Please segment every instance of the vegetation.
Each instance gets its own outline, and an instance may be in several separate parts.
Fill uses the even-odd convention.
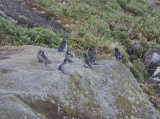
[[[133,65],[130,69],[133,73],[135,77],[138,81],[142,83],[144,81],[146,80],[144,80],[147,75],[147,71],[145,69],[145,65],[139,60],[141,59],[138,59],[133,61]]]
[[[88,48],[88,46],[93,45],[98,49],[98,59],[113,59],[113,51],[114,47],[118,47],[122,54],[122,62],[132,71],[136,78],[139,82],[143,82],[147,74],[144,71],[144,66],[140,61],[143,53],[150,47],[155,46],[159,46],[160,40],[160,16],[159,11],[152,6],[142,0],[87,0],[37,0],[41,5],[53,12],[64,25],[68,24],[71,28],[70,27],[70,32],[71,36],[64,36],[68,39],[69,46],[76,54],[78,56]],[[1,44],[5,44],[9,43],[13,45],[31,44],[57,48],[61,37],[62,39],[63,34],[56,34],[49,30],[41,28],[23,28],[19,26],[14,26],[2,18],[0,16],[0,38]],[[130,47],[129,41],[135,41],[141,44],[141,48],[133,52]],[[134,60],[130,60],[132,53],[138,57]]]
[[[155,46],[159,46],[160,38],[159,28],[160,22],[160,16],[159,11],[149,4],[141,0],[117,0],[115,1],[111,0],[38,0],[40,4],[49,9],[60,18],[61,21],[65,24],[73,25],[74,26],[71,33],[73,37],[74,41],[71,45],[74,49],[79,49],[76,51],[80,52],[85,51],[91,44],[96,46],[99,52],[99,59],[113,59],[112,53],[114,47],[118,47],[123,55],[122,62],[131,69],[136,78],[139,82],[143,82],[147,74],[144,71],[144,65],[140,61],[143,53],[150,47]],[[143,47],[133,53],[138,57],[134,61],[130,61],[130,54],[131,56],[130,47],[132,47],[128,44],[129,40],[135,41],[139,42]],[[71,24],[70,19],[73,19],[72,22]]]
[[[59,39],[58,35],[54,33],[50,30],[45,29],[41,28],[24,28],[20,26],[14,26],[10,23],[4,19],[0,17],[0,41],[1,45],[11,44],[14,45],[21,45],[25,44],[32,45],[36,45],[52,47],[57,48],[61,40]]]

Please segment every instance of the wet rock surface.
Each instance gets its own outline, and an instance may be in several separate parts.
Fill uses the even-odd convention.
[[[41,27],[53,30],[53,32],[58,33],[65,33],[65,31],[63,31],[63,26],[62,24],[58,22],[58,20],[54,14],[40,6],[35,0],[0,0],[0,9],[1,13],[0,15],[8,19],[13,19],[19,25],[25,26],[29,28],[36,27]]]
[[[46,119],[44,118],[53,119],[73,118],[80,119],[97,119],[130,118],[155,119],[159,119],[160,117],[156,112],[153,106],[144,94],[138,84],[134,77],[126,67],[121,63],[117,61],[111,60],[107,60],[97,61],[97,65],[93,65],[92,69],[88,68],[84,68],[81,60],[74,57],[74,62],[69,64],[66,75],[64,75],[59,71],[57,69],[62,62],[65,56],[65,53],[59,53],[56,49],[42,48],[45,52],[45,54],[53,63],[45,67],[45,64],[38,62],[36,56],[38,51],[40,47],[34,46],[29,46],[13,47],[10,46],[6,47],[1,47],[0,50],[3,51],[3,56],[5,56],[5,52],[8,52],[7,58],[0,58],[0,117],[4,117],[1,119],[8,119],[12,115],[13,119],[23,118],[32,119]],[[0,56],[2,54],[0,51]]]

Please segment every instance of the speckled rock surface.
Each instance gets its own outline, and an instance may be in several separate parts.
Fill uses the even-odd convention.
[[[62,62],[65,56],[65,53],[60,53],[53,49],[42,48],[45,52],[46,56],[52,61],[52,65],[44,66],[46,65],[37,61],[36,55],[40,47],[34,46],[22,46],[20,47],[0,47],[0,117],[4,117],[1,119],[8,119],[12,114],[12,119],[65,119],[67,118],[72,119],[74,116],[74,119],[128,119],[132,118],[151,119],[160,119],[160,116],[156,112],[152,105],[143,93],[134,77],[126,67],[121,63],[117,61],[113,60],[109,60],[97,61],[97,65],[93,66],[92,69],[88,68],[84,68],[80,59],[75,58],[73,63],[69,63],[66,76],[56,69]]]

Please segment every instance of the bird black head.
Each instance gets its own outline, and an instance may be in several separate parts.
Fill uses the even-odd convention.
[[[71,49],[68,49],[66,53],[67,54],[71,54]]]
[[[115,51],[119,51],[119,49],[118,48],[114,48]]]
[[[94,51],[95,49],[95,47],[93,46],[91,46],[87,49],[90,51]]]
[[[96,47],[92,46],[90,47],[93,52],[95,49],[95,48]]]
[[[85,58],[87,58],[87,54],[86,53],[82,53],[82,57]]]
[[[71,51],[71,49],[69,49],[66,51],[70,53]]]
[[[64,59],[64,61],[62,62],[67,63],[68,61],[68,59]]]
[[[63,37],[63,42],[66,42],[66,38]]]
[[[39,49],[39,53],[44,54],[44,51],[41,49]]]

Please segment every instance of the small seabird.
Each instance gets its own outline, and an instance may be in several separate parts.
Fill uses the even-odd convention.
[[[65,55],[65,59],[68,59],[68,62],[73,62],[72,57],[73,59],[73,55],[71,53],[71,49],[68,49]]]
[[[121,53],[120,53],[118,48],[115,48],[114,51],[114,55],[116,59],[117,60],[121,60]]]
[[[59,65],[61,66],[58,67],[58,70],[62,71],[63,74],[67,74],[65,72],[66,67],[67,69],[68,63],[68,59],[64,59],[63,63]]]
[[[97,56],[97,49],[96,51],[94,46],[90,46],[92,47],[89,47],[87,51],[87,55],[89,56],[89,60],[91,63],[92,64],[97,64],[95,63]]]
[[[46,67],[48,65],[46,64],[51,64],[52,63],[45,55],[43,50],[41,49],[39,49],[39,51],[37,55],[37,60],[38,58],[39,62],[41,62],[45,63]]]
[[[64,52],[66,50],[67,46],[66,38],[63,38],[63,39],[58,49],[58,52]]]
[[[89,68],[91,68],[91,65],[88,59],[88,57],[86,53],[82,53],[82,61],[84,65],[84,67]]]

